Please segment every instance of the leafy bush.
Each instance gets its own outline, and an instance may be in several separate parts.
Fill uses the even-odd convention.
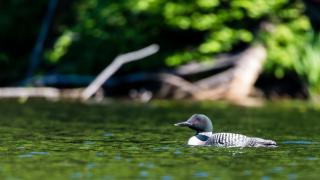
[[[298,54],[304,46],[301,46],[301,43],[306,43],[307,39],[306,35],[310,30],[310,26],[309,22],[307,18],[303,16],[299,17],[296,17],[290,21],[279,24],[273,25],[269,25],[272,27],[267,27],[270,29],[269,32],[265,32],[261,33],[261,38],[266,45],[268,52],[268,60],[264,69],[268,72],[273,72],[276,77],[281,78],[284,76],[285,72],[289,70],[293,70],[295,60],[294,59],[298,57]]]
[[[269,49],[269,60],[266,65],[266,70],[274,73],[280,78],[287,68],[291,68],[293,60],[288,57],[288,52],[296,48],[295,43],[304,38],[304,33],[310,29],[309,21],[303,14],[304,9],[303,4],[299,1],[280,0],[276,1],[260,0],[236,0],[230,1],[208,0],[184,1],[154,0],[125,0],[121,1],[113,0],[109,1],[97,0],[82,0],[77,3],[75,8],[77,17],[76,22],[71,26],[65,25],[62,34],[52,49],[48,53],[48,60],[52,62],[64,61],[69,63],[76,62],[83,67],[75,67],[74,71],[90,73],[102,68],[118,53],[133,50],[154,42],[159,43],[162,48],[160,56],[163,60],[159,58],[137,64],[139,68],[149,68],[163,66],[176,66],[194,60],[203,60],[210,59],[217,53],[237,51],[256,41],[263,41]],[[262,24],[270,24],[275,27],[271,32],[266,32]]]
[[[320,34],[318,34],[310,33],[306,35],[308,41],[299,43],[300,47],[300,51],[296,51],[294,55],[296,56],[292,57],[293,61],[293,67],[295,71],[296,72],[303,78],[304,78],[309,85],[310,87],[311,92],[315,93],[319,93],[320,91]]]

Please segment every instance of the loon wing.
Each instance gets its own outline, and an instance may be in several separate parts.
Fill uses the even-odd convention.
[[[262,139],[261,138],[251,137],[246,136],[241,134],[231,133],[214,133],[207,141],[205,144],[205,145],[209,145],[227,147],[277,147],[277,145],[275,141]]]
[[[248,137],[240,134],[232,133],[214,133],[208,140],[206,143],[206,145],[210,145],[228,147],[244,147],[246,144],[248,140]]]

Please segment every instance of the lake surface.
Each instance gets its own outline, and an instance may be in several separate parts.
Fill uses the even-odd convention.
[[[149,104],[118,102],[111,102],[101,105],[90,105],[68,102],[50,102],[33,100],[22,104],[15,101],[0,101],[0,179],[137,179],[158,179],[162,180],[183,179],[259,179],[263,180],[276,179],[319,179],[320,175],[320,106],[301,102],[267,103],[264,107],[256,108],[248,108],[232,106],[225,103],[216,103],[204,102],[200,103],[184,102],[156,101]],[[225,148],[203,147],[190,147],[185,144],[188,138],[194,134],[193,130],[173,126],[174,123],[184,120],[194,113],[203,113],[212,118],[215,132],[232,132],[272,139],[278,142],[279,148]]]

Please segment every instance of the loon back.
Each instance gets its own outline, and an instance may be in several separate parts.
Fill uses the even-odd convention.
[[[204,145],[218,146],[225,147],[276,147],[276,142],[275,142],[271,140],[267,140],[259,138],[253,137],[249,137],[244,135],[232,133],[215,133],[211,135],[205,143]]]

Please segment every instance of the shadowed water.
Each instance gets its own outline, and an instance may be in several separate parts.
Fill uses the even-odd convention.
[[[159,101],[149,104],[109,103],[102,105],[85,105],[76,103],[60,102],[30,101],[24,104],[20,104],[14,101],[1,101],[0,106],[0,157],[0,179],[159,179],[163,180],[184,179],[232,179],[237,178],[266,180],[271,179],[315,179],[319,177],[320,169],[320,106],[297,102],[286,102],[274,104],[270,103],[261,108],[244,108],[228,105],[224,103],[198,103]],[[194,113],[203,113],[212,118],[215,132],[231,132],[272,139],[278,142],[279,148],[232,148],[190,147],[186,145],[187,139],[194,133],[186,128],[179,128],[172,125],[176,122],[180,122]]]

